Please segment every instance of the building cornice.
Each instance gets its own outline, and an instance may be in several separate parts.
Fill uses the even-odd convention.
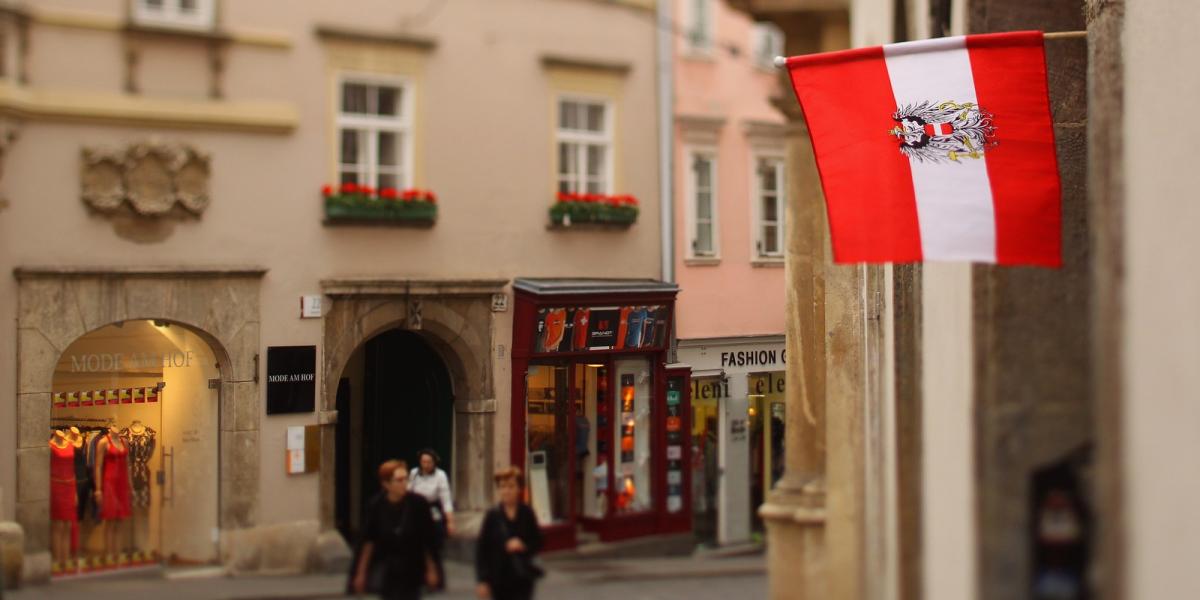
[[[327,296],[382,296],[393,297],[402,296],[449,297],[489,297],[494,294],[503,293],[509,283],[509,279],[452,279],[442,280],[408,279],[396,277],[363,276],[325,279],[320,282],[322,290]]]
[[[291,104],[274,102],[240,102],[213,100],[183,100],[119,94],[61,90],[50,90],[0,83],[0,115],[36,120],[97,122],[172,128],[195,128],[243,131],[263,133],[289,133],[298,126],[299,110]]]
[[[612,75],[625,76],[632,70],[632,65],[628,63],[599,60],[596,59],[547,53],[540,57],[542,67],[549,69],[559,69],[600,72]]]
[[[212,278],[262,278],[268,271],[267,267],[255,266],[208,266],[204,267],[190,266],[114,267],[72,266],[20,266],[13,269],[14,278],[18,280],[80,278],[125,279],[189,279]]]
[[[431,38],[385,31],[363,29],[331,24],[317,24],[314,29],[314,34],[322,40],[366,44],[372,44],[394,46],[424,51],[433,51],[437,45],[436,41]]]
[[[290,49],[293,44],[292,38],[287,33],[276,31],[241,29],[227,29],[219,28],[205,31],[180,28],[159,27],[134,24],[120,16],[87,11],[59,9],[7,7],[0,5],[0,12],[16,12],[28,17],[34,24],[57,27],[167,36],[174,38],[188,38],[211,42],[229,42],[251,46],[279,49]]]

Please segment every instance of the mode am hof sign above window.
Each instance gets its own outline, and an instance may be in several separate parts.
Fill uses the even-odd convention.
[[[315,410],[315,390],[316,346],[287,346],[285,347],[267,347],[267,414],[306,413]]]

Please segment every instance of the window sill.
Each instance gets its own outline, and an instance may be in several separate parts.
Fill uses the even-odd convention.
[[[751,265],[756,268],[783,268],[785,264],[784,257],[760,257],[751,261]]]
[[[557,222],[552,221],[546,225],[546,229],[550,231],[567,232],[572,230],[587,231],[624,231],[632,228],[633,222],[573,222],[567,225]]]
[[[695,257],[685,258],[684,261],[685,266],[695,266],[699,267],[708,266],[718,266],[721,262],[721,258],[715,256],[713,257]]]
[[[191,38],[200,41],[219,43],[225,43],[233,41],[233,36],[225,32],[219,30],[212,24],[207,25],[180,23],[165,21],[134,20],[127,23],[124,28],[127,33],[149,36],[159,36]]]
[[[716,57],[715,53],[712,49],[704,50],[691,48],[687,48],[682,54],[681,58],[689,61],[707,63],[716,63]]]

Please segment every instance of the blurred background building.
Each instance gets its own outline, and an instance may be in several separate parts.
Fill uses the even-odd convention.
[[[772,62],[782,51],[782,36],[774,24],[757,24],[719,0],[691,0],[673,3],[674,104],[675,264],[679,287],[678,360],[692,369],[693,505],[696,512],[695,531],[700,539],[725,545],[750,542],[762,526],[755,511],[782,471],[784,424],[784,207],[786,195],[784,118],[769,102],[780,93],[780,80]]]
[[[43,0],[0,6],[0,95],[6,176],[0,184],[0,262],[5,318],[0,320],[0,379],[11,383],[0,395],[6,443],[0,467],[0,515],[23,526],[25,573],[35,580],[50,572],[52,486],[47,438],[51,428],[77,427],[88,445],[106,429],[153,430],[134,462],[134,516],[121,529],[121,565],[222,563],[238,570],[303,569],[316,549],[338,546],[336,530],[353,537],[359,508],[376,488],[373,469],[384,457],[414,458],[422,446],[437,449],[453,482],[464,532],[492,501],[492,467],[535,453],[568,485],[531,498],[574,527],[579,516],[572,476],[582,480],[568,432],[565,409],[527,420],[525,363],[569,364],[545,353],[552,345],[515,349],[514,334],[564,326],[515,311],[513,279],[529,277],[529,302],[612,303],[618,310],[627,362],[597,350],[587,362],[603,364],[616,382],[627,369],[637,371],[640,412],[665,394],[662,371],[676,288],[654,281],[662,277],[654,2],[575,1],[247,2],[204,0]],[[657,421],[638,426],[637,510],[651,516],[668,510],[665,478],[664,448],[643,446],[665,426]],[[84,514],[77,551],[90,567],[110,567],[95,515]],[[568,198],[579,215],[607,217],[599,224],[562,219]],[[633,323],[646,324],[659,320],[657,335],[632,336]],[[552,285],[561,277],[584,279],[566,287]]]

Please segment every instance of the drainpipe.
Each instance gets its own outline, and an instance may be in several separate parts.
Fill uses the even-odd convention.
[[[669,0],[658,0],[656,4],[657,78],[658,87],[659,131],[660,214],[661,228],[661,279],[666,282],[675,282],[674,256],[673,171],[673,42],[673,2]],[[676,318],[672,318],[668,359],[669,364],[677,363],[677,337],[675,329]]]
[[[661,233],[661,275],[664,282],[674,282],[674,226],[673,203],[673,45],[671,9],[674,3],[668,0],[658,0],[657,5],[657,24],[656,29],[658,66],[659,154]]]

